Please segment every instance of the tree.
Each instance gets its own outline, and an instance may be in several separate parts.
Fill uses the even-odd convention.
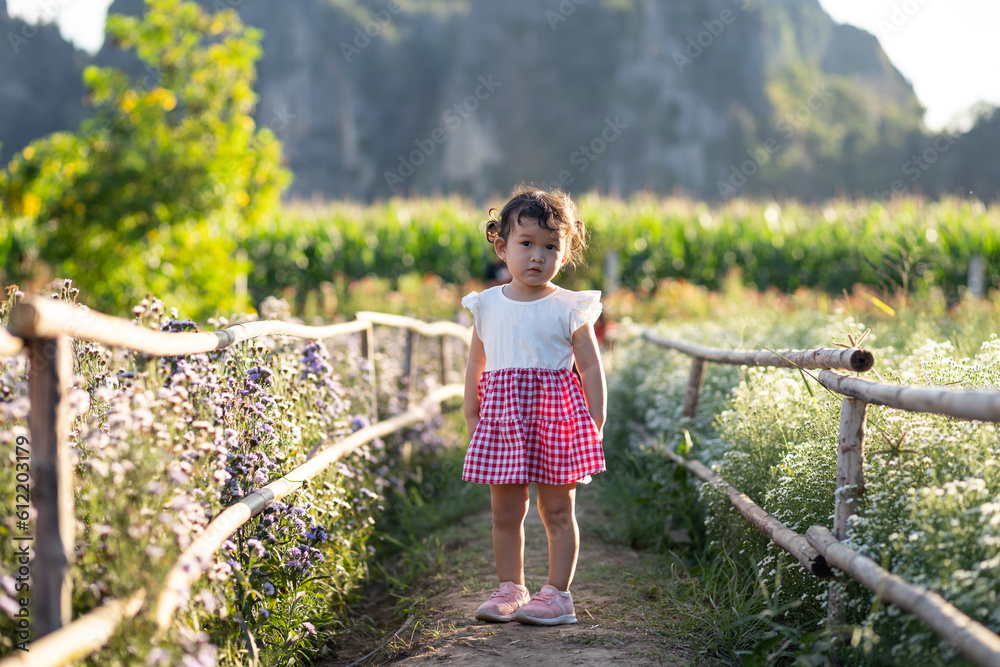
[[[257,98],[253,90],[256,62],[261,56],[260,31],[243,25],[234,9],[211,14],[195,3],[178,0],[147,0],[147,12],[141,17],[109,16],[106,33],[125,50],[132,50],[147,70],[135,80],[117,68],[88,67],[83,76],[96,115],[83,122],[77,133],[57,133],[29,144],[0,175],[0,213],[33,221],[41,258],[67,277],[72,277],[100,308],[121,311],[138,301],[148,290],[168,298],[195,317],[246,306],[235,301],[234,278],[247,269],[237,258],[240,242],[276,205],[291,176],[281,165],[281,145],[268,128],[258,130],[251,115]]]

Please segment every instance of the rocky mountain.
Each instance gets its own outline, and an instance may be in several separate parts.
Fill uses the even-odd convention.
[[[385,0],[201,0],[210,9],[235,7],[246,22],[264,30],[264,57],[258,66],[258,122],[276,131],[295,177],[290,196],[373,199],[399,194],[462,192],[478,198],[506,191],[519,180],[559,185],[573,192],[595,189],[626,194],[636,191],[679,192],[706,198],[778,194],[810,199],[838,194],[871,194],[891,181],[908,154],[928,142],[921,125],[922,111],[910,85],[890,63],[873,35],[832,21],[814,0]],[[95,60],[120,65],[129,61],[108,44]],[[115,0],[111,12],[141,12],[142,0]],[[67,79],[75,71],[62,64]]]
[[[86,114],[82,99],[86,91],[82,82],[82,72],[89,60],[88,55],[64,41],[55,25],[47,24],[38,26],[8,16],[6,0],[0,0],[0,34],[2,41],[0,48],[0,164],[5,164],[7,160],[34,139],[58,130],[75,130]]]

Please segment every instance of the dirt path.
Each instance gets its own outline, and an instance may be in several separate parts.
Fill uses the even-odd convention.
[[[489,510],[469,516],[442,537],[441,562],[435,573],[430,571],[419,586],[423,601],[400,632],[386,640],[403,622],[396,618],[380,637],[356,638],[340,643],[337,660],[319,661],[317,667],[349,666],[381,645],[381,649],[360,665],[420,665],[443,664],[466,665],[531,664],[543,667],[554,665],[718,665],[692,648],[676,620],[677,608],[674,602],[660,599],[660,590],[648,575],[644,557],[627,548],[603,542],[590,528],[601,518],[588,506],[585,488],[580,491],[578,516],[581,526],[581,551],[577,575],[572,587],[578,624],[552,627],[484,623],[473,618],[476,609],[496,584],[491,547]],[[537,592],[547,576],[546,534],[533,504],[526,525],[526,573],[529,590]]]

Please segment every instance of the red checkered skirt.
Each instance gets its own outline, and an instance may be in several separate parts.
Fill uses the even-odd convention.
[[[558,485],[580,481],[589,475],[606,470],[603,450],[595,424],[587,409],[577,376],[569,369],[508,368],[483,373],[478,384],[481,419],[473,435],[464,462],[462,480],[490,484],[526,484],[531,482]]]

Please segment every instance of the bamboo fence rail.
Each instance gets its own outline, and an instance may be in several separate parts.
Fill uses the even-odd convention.
[[[264,336],[287,336],[311,339],[327,339],[351,333],[366,331],[369,325],[366,320],[361,320],[316,327],[277,321],[262,321],[239,324],[219,331],[209,332],[162,332],[139,326],[128,321],[81,307],[45,298],[34,297],[16,305],[11,314],[8,328],[13,335],[22,338],[52,338],[62,335],[116,347],[122,347],[154,356],[169,356],[194,354],[223,349],[231,345]]]
[[[463,340],[467,345],[471,343],[471,328],[463,326],[453,322],[441,321],[428,323],[411,317],[365,311],[360,311],[355,315],[358,320],[363,320],[378,324],[410,329],[422,335],[430,337],[452,336]]]
[[[75,524],[72,471],[68,462],[68,424],[66,396],[71,376],[69,337],[130,349],[153,356],[177,356],[208,352],[264,336],[286,336],[318,340],[360,333],[362,354],[369,359],[373,421],[376,417],[373,324],[407,328],[410,344],[415,334],[442,338],[442,381],[444,385],[423,400],[435,404],[464,394],[463,384],[447,384],[449,355],[445,338],[471,341],[470,329],[450,322],[427,323],[407,317],[366,312],[356,321],[317,327],[274,321],[249,322],[214,332],[161,332],[78,306],[43,298],[30,298],[14,307],[9,322],[11,334],[0,328],[0,354],[25,350],[30,354],[29,377],[32,487],[31,501],[37,512],[35,539],[36,549],[32,617],[34,638],[26,655],[9,655],[0,665],[62,665],[86,656],[103,646],[123,619],[136,615],[145,602],[146,590],[135,591],[128,599],[111,601],[71,622],[70,615],[71,590],[67,573],[72,555]],[[179,558],[156,602],[156,618],[161,631],[168,626],[185,590],[202,574],[201,561],[216,552],[230,535],[269,504],[299,489],[301,485],[365,442],[426,419],[430,413],[422,403],[401,414],[355,432],[334,445],[310,454],[305,463],[223,511]],[[411,376],[416,372],[409,352],[405,363]]]
[[[969,420],[1000,422],[1000,392],[960,391],[944,389],[902,386],[875,382],[860,378],[851,377],[829,371],[821,371],[818,375],[819,382],[832,391],[868,403],[912,412],[933,413]]]
[[[913,614],[978,665],[1000,667],[1000,637],[947,603],[940,595],[913,586],[877,566],[874,562],[840,543],[848,534],[849,520],[864,492],[864,459],[867,406],[873,404],[912,412],[935,413],[963,419],[1000,422],[1000,393],[949,390],[892,385],[844,375],[834,370],[861,372],[871,369],[875,358],[869,351],[854,349],[762,352],[723,350],[664,338],[644,331],[642,338],[656,345],[673,349],[693,357],[682,417],[695,418],[706,361],[735,365],[820,369],[817,380],[829,390],[843,396],[837,446],[837,467],[833,534],[823,526],[810,527],[805,537],[793,532],[699,462],[668,452],[668,456],[704,481],[725,486],[731,502],[751,524],[799,560],[807,570],[819,576],[830,576],[830,566],[840,568],[875,592],[878,597]],[[839,589],[831,584],[827,621],[832,628],[844,623],[843,600]]]
[[[718,363],[736,365],[816,369],[841,369],[856,372],[866,372],[874,366],[874,356],[870,351],[858,348],[821,348],[808,350],[748,351],[719,349],[666,338],[647,331],[642,334],[644,339],[659,346],[671,348],[691,356]]]
[[[124,620],[135,616],[140,611],[146,596],[145,590],[138,590],[128,598],[105,601],[102,605],[67,625],[30,643],[28,652],[11,653],[0,662],[1,667],[52,667],[66,665],[89,656],[107,643]]]
[[[724,486],[732,505],[754,526],[773,541],[794,556],[812,574],[822,577],[829,577],[832,573],[825,559],[808,541],[805,536],[796,533],[770,514],[765,511],[745,495],[698,461],[686,459],[671,451],[666,450],[667,456],[690,471],[704,482]]]
[[[411,408],[406,412],[353,433],[334,445],[321,450],[310,460],[262,488],[255,491],[219,514],[182,554],[168,575],[165,586],[156,603],[156,617],[158,628],[162,632],[168,628],[177,607],[192,583],[203,574],[202,563],[207,561],[237,529],[269,505],[293,492],[342,457],[375,438],[387,435],[407,426],[426,419],[429,415],[427,410],[420,406]],[[428,401],[436,404],[463,395],[465,385],[453,384],[438,389],[428,397]]]
[[[921,619],[940,636],[945,638],[976,664],[993,666],[1000,665],[1000,638],[981,624],[969,618],[935,592],[910,584],[898,576],[890,573],[866,556],[843,545],[823,526],[811,526],[807,532],[807,539],[826,559],[828,563],[849,574],[875,593],[879,599],[897,606]]]
[[[682,417],[692,419],[696,416],[698,403],[703,382],[704,366],[706,361],[729,365],[815,369],[839,369],[860,373],[871,369],[874,364],[874,355],[869,351],[858,348],[840,348],[832,349],[822,348],[811,350],[745,351],[712,348],[684,341],[670,339],[654,334],[647,330],[642,332],[642,338],[658,346],[676,350],[693,358],[682,411]]]
[[[11,335],[4,329],[0,327],[0,356],[16,356],[23,348],[23,339]]]

